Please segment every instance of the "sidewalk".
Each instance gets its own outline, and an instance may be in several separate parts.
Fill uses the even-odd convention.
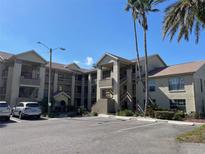
[[[99,114],[98,117],[110,118],[114,118],[122,120],[135,120],[140,121],[155,122],[164,122],[169,124],[182,125],[193,126],[198,125],[202,125],[205,123],[191,122],[184,121],[168,120],[158,119],[147,117],[134,117],[130,116],[132,117],[126,116],[117,116],[113,115]]]

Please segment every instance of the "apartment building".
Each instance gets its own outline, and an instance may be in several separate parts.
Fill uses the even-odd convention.
[[[175,65],[171,66],[167,66],[165,62],[161,59],[159,55],[153,55],[148,57],[149,86],[149,95],[153,102],[159,105],[159,107],[166,109],[178,109],[186,111],[188,113],[193,112],[204,113],[205,111],[205,70],[205,61],[192,62],[188,63]],[[111,54],[107,53],[97,62],[97,103],[93,106],[93,110],[104,113],[114,112],[125,107],[133,109],[134,108],[144,108],[144,91],[143,84],[139,81],[138,70],[139,70],[136,63],[136,59],[134,60],[130,60]],[[144,60],[143,56],[140,60],[140,67],[142,76],[144,76]]]
[[[109,53],[105,53],[96,64],[96,69],[83,69],[74,63],[66,65],[57,63],[53,63],[52,67],[51,82],[51,93],[56,105],[66,108],[68,106],[82,106],[90,110],[101,113],[112,113],[124,108],[137,109],[144,109],[144,90],[143,85],[139,79],[139,69],[136,64],[136,59],[130,60]],[[149,79],[149,95],[153,102],[157,103],[160,107],[168,109],[180,109],[185,111],[188,113],[193,111],[194,112],[205,113],[205,61],[193,62],[169,66],[162,60],[160,56],[156,54],[148,57]],[[49,68],[48,63],[33,50],[14,55],[4,52],[0,52],[0,100],[6,100],[12,105],[14,105],[20,101],[40,101],[48,95],[48,74]],[[144,72],[144,56],[140,60],[140,68],[143,80]]]
[[[40,101],[48,95],[48,75],[49,69],[48,62],[46,61],[33,50],[14,55],[9,53],[4,52],[0,52],[0,100],[5,100],[9,102],[12,106],[16,105],[19,101]],[[65,107],[70,105],[77,106],[83,106],[90,109],[92,104],[96,103],[96,71],[91,69],[89,70],[80,68],[78,65],[74,64],[65,65],[56,63],[53,63],[52,67],[51,82],[51,92],[52,96],[55,100],[56,104],[64,105]]]

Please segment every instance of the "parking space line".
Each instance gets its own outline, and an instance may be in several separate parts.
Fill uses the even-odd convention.
[[[22,121],[16,118],[11,117],[10,120],[14,121],[18,123],[21,123]]]
[[[145,127],[150,126],[161,124],[164,122],[154,122],[156,123],[151,123],[143,125],[132,127],[121,129],[117,131],[119,133],[125,131],[132,130],[133,129]]]
[[[101,126],[103,125],[116,124],[124,122],[128,122],[130,120],[125,121],[124,119],[124,121],[120,121],[110,122],[105,122],[101,121],[103,122],[99,121],[98,124],[89,125],[92,127]]]

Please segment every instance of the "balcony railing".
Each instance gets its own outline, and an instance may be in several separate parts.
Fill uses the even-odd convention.
[[[20,79],[20,84],[27,85],[34,85],[39,86],[40,84],[40,79],[30,79],[32,78],[28,79],[30,78],[24,78],[23,75]]]
[[[58,83],[60,84],[71,85],[72,83],[72,79],[58,79]]]
[[[103,79],[99,81],[99,86],[102,87],[112,87],[113,83],[113,79],[111,78],[107,78],[109,79]]]

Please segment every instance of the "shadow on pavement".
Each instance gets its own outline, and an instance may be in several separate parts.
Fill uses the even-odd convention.
[[[49,120],[46,118],[42,117],[39,119],[31,117],[24,117],[22,120],[37,121]]]
[[[10,120],[9,121],[3,120],[1,118],[0,123],[0,128],[6,127],[7,125],[13,123],[18,123],[16,121]]]

